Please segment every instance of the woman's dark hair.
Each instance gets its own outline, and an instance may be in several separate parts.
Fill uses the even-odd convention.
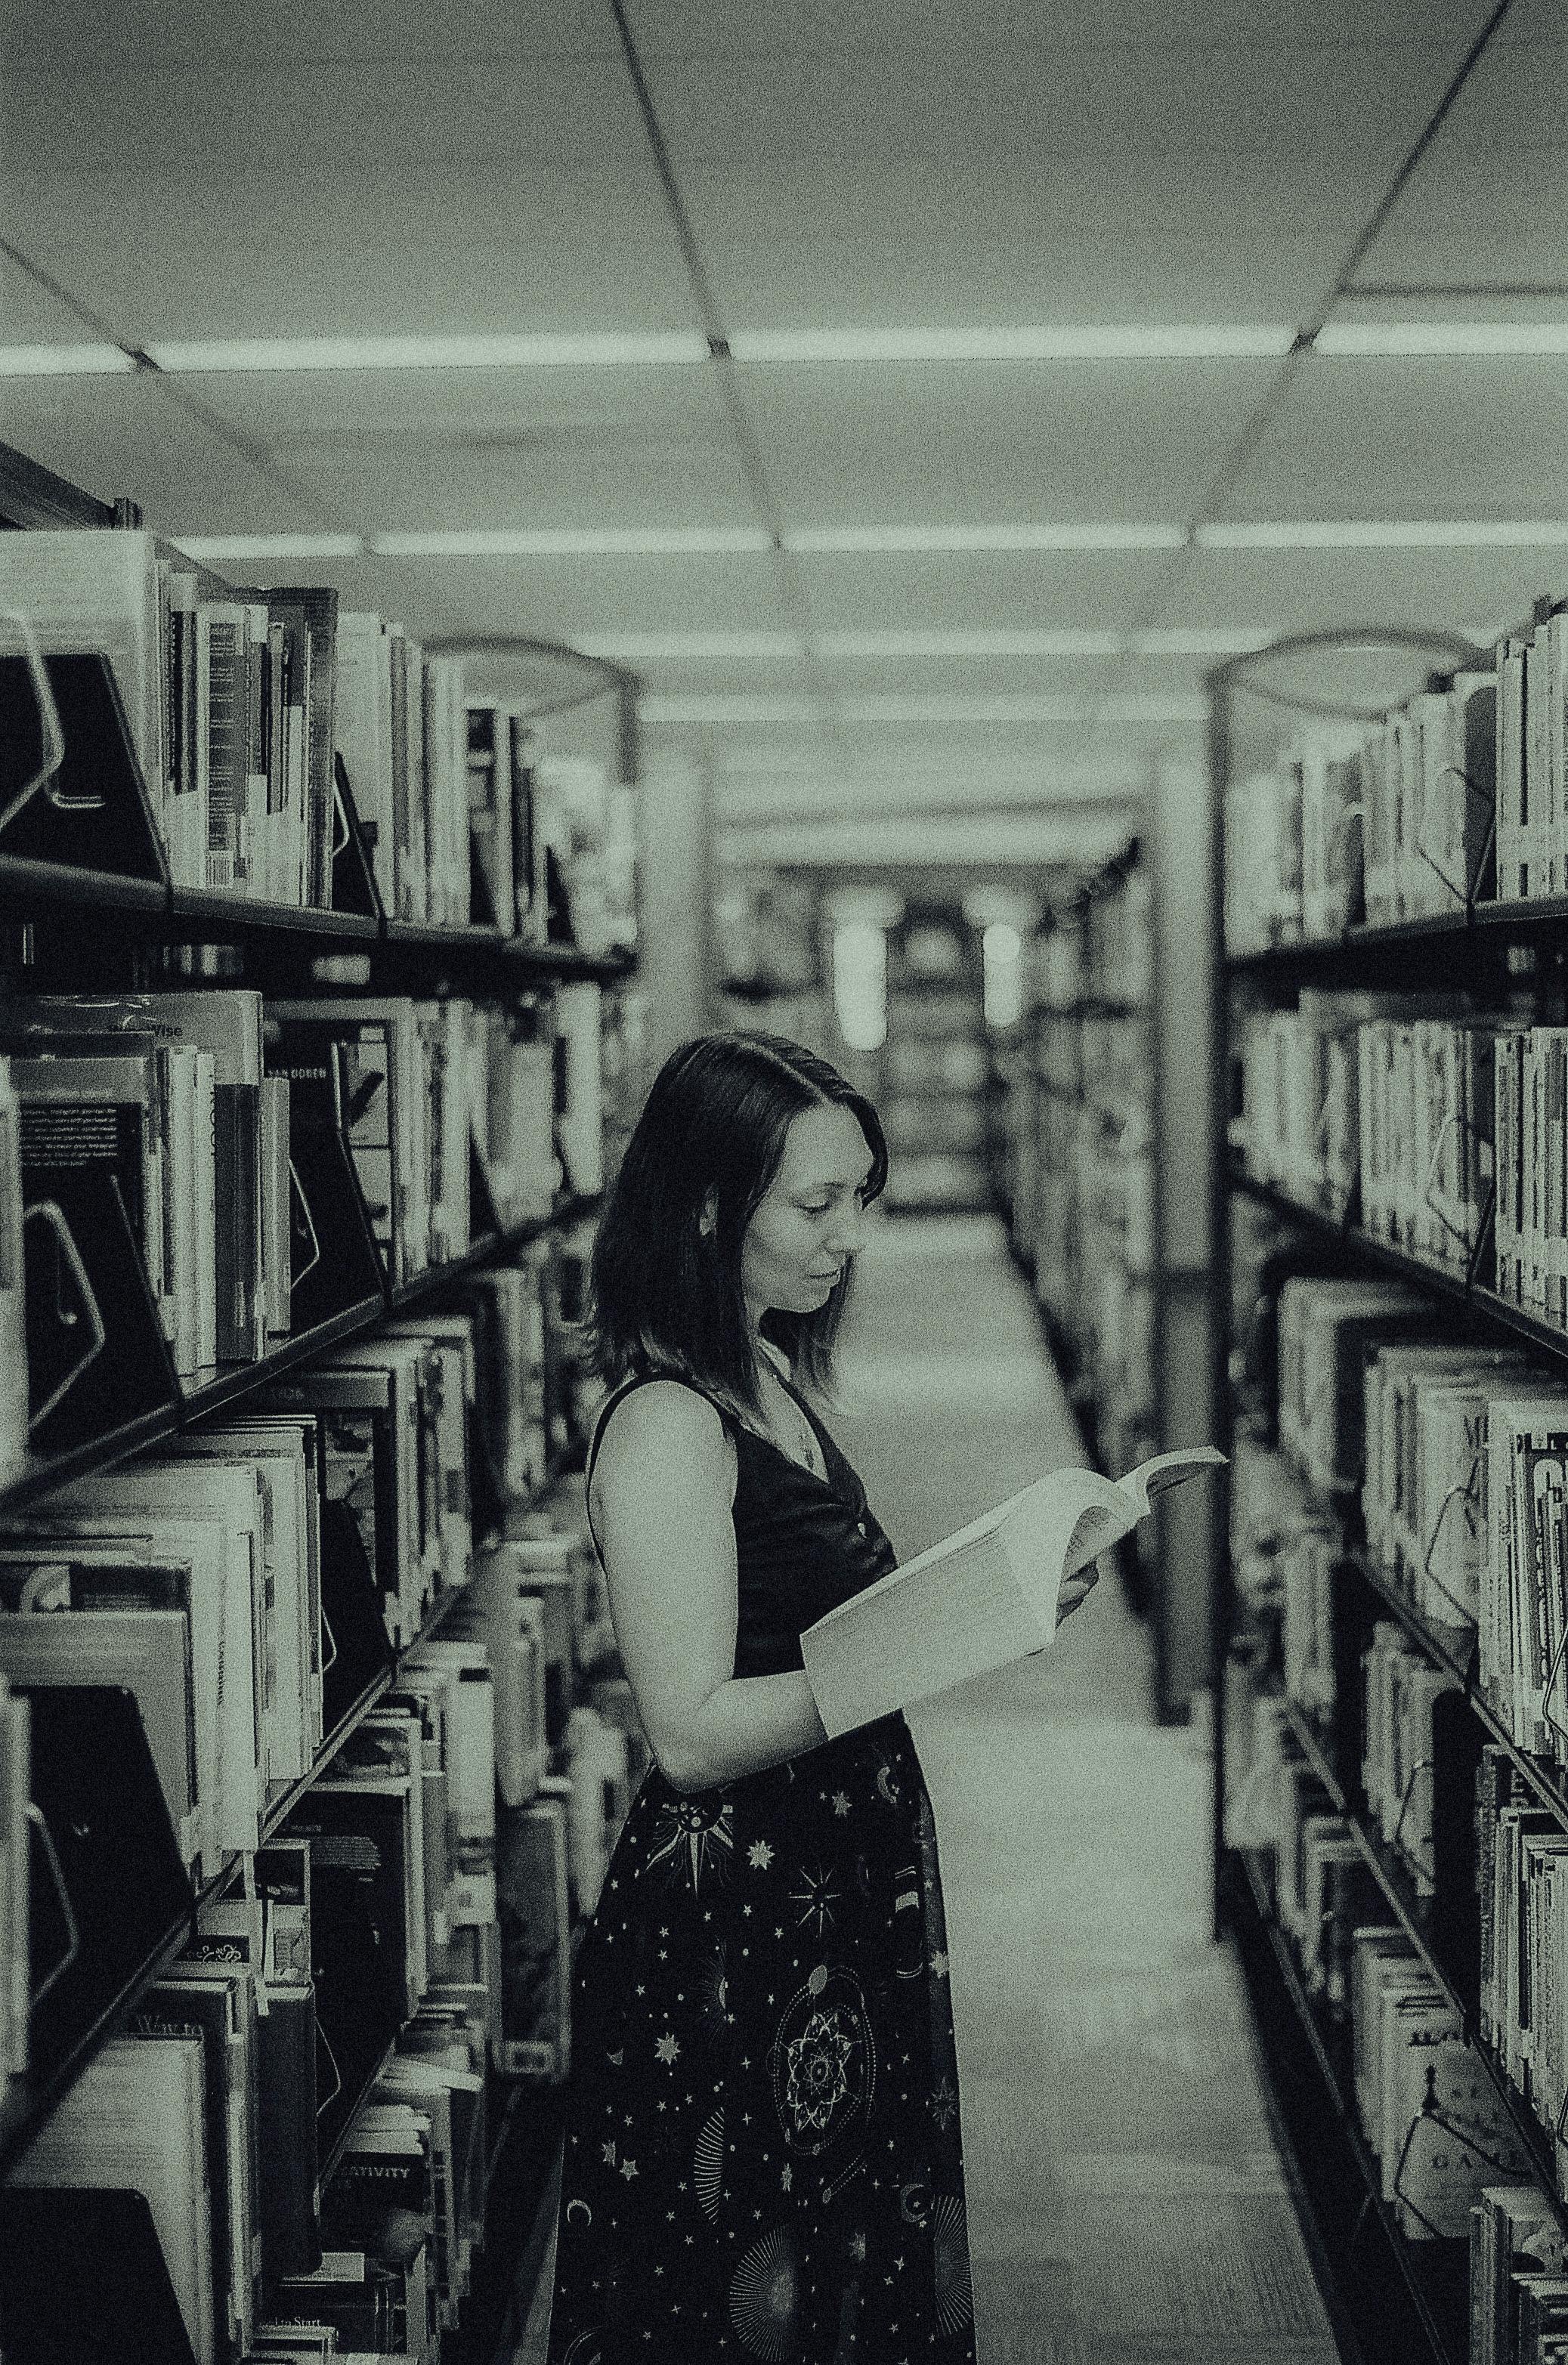
[[[744,1415],[759,1416],[761,1401],[742,1283],[742,1247],[751,1217],[778,1173],[791,1121],[813,1105],[840,1104],[854,1112],[874,1160],[862,1197],[868,1203],[881,1192],[887,1177],[887,1146],[875,1109],[828,1061],[789,1039],[762,1031],[706,1034],[674,1052],[652,1086],[608,1197],[591,1259],[589,1330],[593,1365],[609,1384],[650,1371],[687,1376]],[[823,1394],[832,1385],[834,1347],[851,1279],[848,1265],[823,1306],[812,1313],[769,1312],[766,1335],[786,1353],[796,1379]]]

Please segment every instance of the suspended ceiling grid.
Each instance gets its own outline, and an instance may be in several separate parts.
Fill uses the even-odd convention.
[[[532,633],[627,657],[645,678],[649,745],[709,766],[721,814],[740,824],[790,813],[902,828],[934,809],[1076,808],[1142,781],[1156,752],[1197,758],[1204,667],[1247,636],[1373,617],[1489,632],[1567,579],[1568,356],[1226,353],[1179,359],[992,360],[964,355],[977,333],[1058,326],[1196,327],[1568,319],[1567,16],[1556,0],[1515,0],[1337,300],[1335,284],[1494,10],[1467,2],[1305,5],[879,0],[855,8],[679,0],[457,6],[76,6],[47,4],[8,27],[0,154],[0,348],[486,334],[711,336],[712,357],[553,366],[225,370],[0,379],[0,436],[106,497],[126,491],[172,537],[338,536],[355,555],[233,563],[246,579],[322,579],[421,633]],[[1493,548],[1192,548],[1182,535],[1227,522],[1538,521],[1537,541]],[[747,336],[876,331],[948,332],[951,358],[745,360]],[[1162,529],[1176,547],[794,549],[794,537],[1003,538],[1023,529]],[[506,531],[554,533],[565,548],[479,555],[367,550],[381,538]],[[675,534],[756,547],[594,553],[580,537]]]

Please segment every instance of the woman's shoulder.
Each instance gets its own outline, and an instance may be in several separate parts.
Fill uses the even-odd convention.
[[[654,1457],[663,1463],[678,1457],[699,1467],[711,1461],[715,1466],[734,1463],[733,1418],[727,1418],[715,1400],[689,1382],[670,1374],[641,1379],[610,1407],[598,1438],[597,1468],[606,1475]]]

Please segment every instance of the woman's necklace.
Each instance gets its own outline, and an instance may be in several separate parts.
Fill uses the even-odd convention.
[[[825,1477],[825,1463],[814,1428],[796,1398],[770,1366],[768,1372],[778,1402],[788,1408],[790,1430],[794,1440],[791,1444],[776,1435],[775,1441],[816,1476]]]

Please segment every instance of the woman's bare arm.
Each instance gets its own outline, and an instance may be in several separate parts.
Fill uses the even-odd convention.
[[[617,1641],[649,1743],[666,1779],[683,1792],[700,1789],[772,1766],[823,1743],[824,1733],[804,1671],[739,1679],[733,1676],[738,1610],[733,1505],[735,1479],[734,1449],[708,1400],[678,1383],[658,1381],[638,1388],[614,1412],[604,1434],[593,1479],[593,1504]]]

